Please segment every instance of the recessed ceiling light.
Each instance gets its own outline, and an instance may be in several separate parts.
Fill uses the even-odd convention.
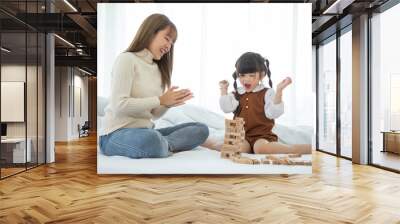
[[[1,51],[3,51],[7,53],[10,53],[12,51],[4,47],[1,47]]]
[[[91,76],[92,74],[87,71],[82,69],[78,67],[78,71],[79,70],[82,72]]]
[[[68,45],[74,48],[75,48],[75,45],[74,45],[65,39],[60,36],[56,34],[53,35]]]
[[[69,0],[64,0],[64,1],[73,11],[78,12],[78,10],[69,2],[67,1]]]

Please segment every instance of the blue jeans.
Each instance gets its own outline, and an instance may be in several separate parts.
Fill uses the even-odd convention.
[[[138,128],[125,128],[119,129],[107,135],[100,136],[100,149],[103,154],[110,156],[116,155],[134,158],[159,158],[166,157],[175,152],[190,150],[205,142],[208,137],[209,133],[208,127],[202,123],[192,122],[160,129]]]

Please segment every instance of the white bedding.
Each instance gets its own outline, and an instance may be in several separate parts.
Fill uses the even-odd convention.
[[[97,170],[99,174],[307,174],[312,172],[312,166],[261,165],[250,165],[233,163],[232,161],[220,158],[220,153],[200,146],[190,151],[177,153],[167,158],[157,159],[135,159],[119,156],[105,156],[98,151],[98,158]],[[201,122],[207,125],[210,131],[210,135],[207,141],[208,145],[220,146],[223,142],[224,132],[224,117],[220,115],[200,107],[192,105],[183,105],[183,106],[170,109],[161,119],[154,121],[157,129],[187,122]],[[311,144],[312,128],[308,127],[287,127],[277,124],[273,130],[279,137],[279,141],[288,144]],[[261,155],[246,154],[249,157],[260,158],[265,156]],[[303,155],[303,159],[307,161],[311,161],[311,155]],[[101,117],[98,118],[98,127],[101,127]]]
[[[210,135],[208,139],[207,138],[208,145],[214,145],[219,146],[223,144],[225,118],[221,115],[200,107],[188,104],[180,107],[172,108],[167,111],[167,113],[162,116],[162,118],[155,121],[156,128],[161,128],[179,124],[189,122],[200,122],[205,124],[209,127]],[[272,131],[278,135],[278,141],[287,144],[312,144],[312,139],[313,131],[312,127],[306,126],[302,126],[288,127],[280,124],[276,124]]]
[[[238,164],[226,159],[220,158],[220,152],[201,147],[197,147],[195,150],[177,153],[170,157],[159,159],[131,159],[127,157],[117,156],[106,156],[98,152],[98,161],[97,170],[98,174],[312,174],[312,166],[271,165],[261,164],[256,165]],[[245,154],[249,157],[258,158],[264,157],[263,155]],[[311,155],[303,155],[303,159],[309,161],[311,160]]]

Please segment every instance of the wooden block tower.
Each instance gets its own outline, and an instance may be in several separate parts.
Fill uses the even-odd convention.
[[[284,156],[268,155],[261,159],[261,160],[249,158],[241,155],[240,146],[244,143],[245,139],[244,121],[243,118],[238,117],[233,120],[225,119],[225,130],[224,143],[221,149],[221,157],[223,158],[230,159],[232,162],[244,164],[259,164],[282,165],[311,165],[311,161],[303,161],[300,154],[289,154]]]
[[[226,119],[225,122],[225,133],[224,144],[221,149],[221,157],[224,158],[228,158],[230,159],[234,157],[240,156],[240,146],[244,141],[245,137],[244,122],[243,118],[238,117],[233,120]]]

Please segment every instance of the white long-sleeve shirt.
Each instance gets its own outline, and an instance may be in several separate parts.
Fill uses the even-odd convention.
[[[282,100],[282,102],[278,104],[274,104],[273,100],[274,100],[275,96],[275,92],[272,88],[267,91],[266,91],[264,99],[265,103],[264,108],[265,116],[270,119],[275,119],[281,116],[284,112],[284,104]],[[228,93],[227,95],[223,95],[221,96],[219,101],[221,109],[226,113],[234,112],[239,105],[239,103],[235,98],[233,93]],[[260,83],[252,92],[256,92],[260,91],[266,87]],[[241,87],[238,88],[238,93],[241,95],[245,93],[245,89]]]
[[[125,52],[120,54],[115,61],[112,70],[111,93],[108,106],[105,109],[104,128],[98,135],[108,134],[120,128],[152,128],[154,125],[151,119],[156,119],[160,117],[166,112],[167,108],[160,105],[159,96],[163,94],[161,74],[157,64],[153,60],[154,57],[147,48],[139,52]]]

